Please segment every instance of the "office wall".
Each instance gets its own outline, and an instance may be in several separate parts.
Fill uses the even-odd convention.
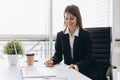
[[[115,41],[116,39],[120,39],[120,0],[113,0],[113,31],[112,38],[113,36],[113,41],[112,48],[113,46],[112,51],[112,64],[116,66],[120,66],[120,41]]]
[[[120,39],[120,0],[113,0],[113,25],[115,29],[115,37]]]

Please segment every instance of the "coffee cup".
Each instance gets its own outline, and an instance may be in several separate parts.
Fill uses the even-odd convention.
[[[26,54],[27,62],[28,67],[29,66],[33,66],[34,60],[34,54],[33,53],[31,54]]]

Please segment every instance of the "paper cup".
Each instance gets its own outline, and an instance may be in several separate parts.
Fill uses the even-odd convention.
[[[26,54],[27,62],[28,67],[29,66],[33,66],[34,60],[34,54],[33,53],[31,54]]]

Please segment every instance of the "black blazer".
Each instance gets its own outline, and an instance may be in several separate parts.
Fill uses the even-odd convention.
[[[64,34],[65,31],[62,31],[57,34],[57,36],[55,44],[55,53],[53,57],[52,58],[54,62],[54,64],[56,64],[60,63],[63,59],[64,57],[64,63],[68,65],[73,64],[74,64],[78,65],[79,69],[80,72],[89,77],[93,79],[94,80],[95,80],[94,78],[100,74],[97,74],[101,72],[98,66],[95,62],[95,61],[92,56],[92,41],[90,32],[87,31],[83,29],[81,29],[79,30],[79,34],[78,38],[77,36],[75,36],[73,48],[73,52],[74,56],[73,54],[74,58],[72,60],[71,55],[71,51],[69,39],[69,34]]]

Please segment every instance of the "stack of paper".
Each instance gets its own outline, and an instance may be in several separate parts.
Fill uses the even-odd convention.
[[[23,78],[37,78],[50,77],[56,77],[56,73],[50,69],[48,68],[41,68],[39,69],[35,67],[24,67],[22,68],[21,69],[21,73]]]

